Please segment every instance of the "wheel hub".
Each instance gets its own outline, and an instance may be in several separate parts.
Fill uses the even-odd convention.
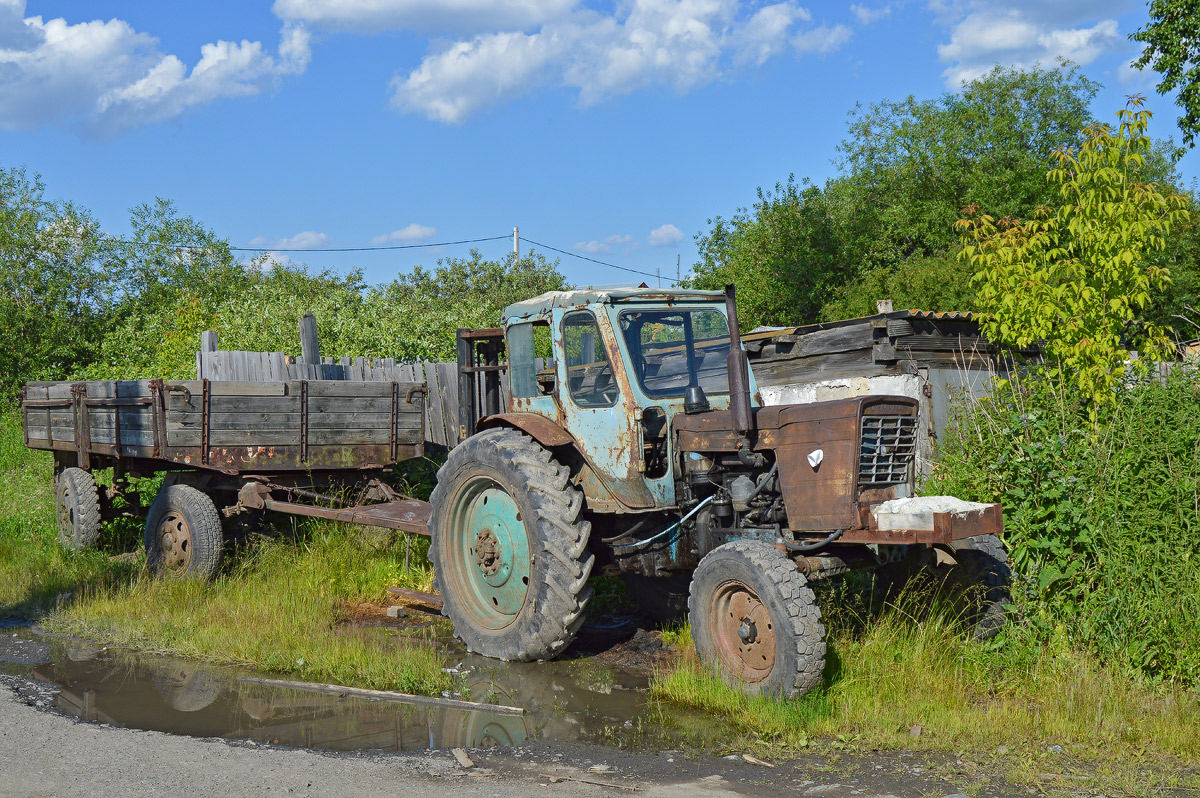
[[[452,549],[446,573],[447,583],[462,597],[477,626],[490,629],[503,629],[520,613],[526,602],[531,562],[528,537],[518,504],[505,489],[488,477],[481,476],[464,485],[453,501],[451,523],[456,532],[450,543]]]
[[[474,548],[476,564],[485,575],[492,575],[497,573],[501,567],[500,545],[494,533],[489,529],[484,529],[477,534]]]
[[[180,573],[190,565],[192,548],[191,533],[187,523],[181,514],[175,511],[170,511],[164,515],[159,526],[159,545],[163,568]]]
[[[757,682],[766,679],[774,669],[776,649],[776,635],[768,609],[748,586],[738,581],[730,581],[721,586],[716,593],[710,616],[716,647],[723,666],[739,679],[748,682]]]

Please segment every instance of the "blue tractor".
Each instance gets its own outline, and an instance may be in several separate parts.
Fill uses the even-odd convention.
[[[642,288],[553,292],[505,308],[502,328],[458,331],[460,443],[450,451],[431,498],[431,557],[446,613],[470,651],[511,661],[555,658],[571,643],[584,621],[592,574],[621,574],[652,614],[686,609],[698,654],[730,682],[751,693],[794,697],[821,683],[826,649],[821,614],[810,582],[870,567],[894,578],[922,565],[946,564],[980,585],[974,610],[977,636],[993,634],[1003,618],[1007,579],[999,505],[970,504],[950,497],[916,497],[914,469],[919,405],[907,397],[876,396],[800,405],[763,406],[740,341],[733,290],[723,292]]]

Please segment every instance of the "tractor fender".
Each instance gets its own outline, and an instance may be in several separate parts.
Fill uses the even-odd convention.
[[[554,421],[536,413],[520,412],[495,414],[482,419],[477,425],[477,430],[481,430],[503,427],[517,428],[527,433],[545,447],[549,448],[567,445],[572,445],[578,451],[574,437]]]

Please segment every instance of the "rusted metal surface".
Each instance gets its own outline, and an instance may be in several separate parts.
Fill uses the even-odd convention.
[[[716,651],[727,671],[746,683],[758,683],[769,677],[775,665],[776,653],[776,633],[768,610],[751,588],[737,580],[730,580],[718,586],[709,609],[709,625]]]
[[[428,536],[428,522],[432,509],[427,502],[414,499],[399,499],[387,502],[339,508],[331,508],[270,498],[270,493],[252,489],[257,496],[250,498],[245,488],[239,496],[239,502],[249,509],[262,509],[289,514],[404,531]],[[266,486],[254,486],[264,490]]]
[[[511,427],[522,430],[546,447],[555,447],[575,444],[574,437],[554,421],[536,413],[524,412],[512,412],[490,416],[481,421],[477,428],[481,430],[502,427]]]
[[[191,562],[193,549],[191,531],[184,514],[175,509],[170,509],[161,517],[156,534],[162,559],[161,568],[175,574],[182,574],[186,572]]]

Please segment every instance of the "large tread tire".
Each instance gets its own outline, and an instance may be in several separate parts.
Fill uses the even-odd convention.
[[[969,593],[965,620],[971,625],[972,637],[977,642],[985,642],[998,635],[1006,620],[1006,605],[1011,604],[1011,589],[1012,575],[1006,550],[1001,540],[995,535],[982,535],[955,541],[952,545],[957,564],[953,570],[953,579]]]
[[[148,568],[154,576],[195,576],[206,580],[216,574],[220,564],[223,538],[219,514],[211,498],[195,488],[181,484],[170,484],[160,489],[148,512],[144,534]],[[167,543],[166,536],[171,536],[175,542],[173,546]]]
[[[550,660],[562,652],[575,637],[583,623],[585,609],[593,591],[588,581],[595,559],[587,550],[591,524],[583,518],[583,496],[569,481],[569,470],[552,458],[551,453],[526,434],[510,429],[494,429],[475,434],[454,448],[438,473],[437,483],[431,495],[430,544],[429,556],[435,568],[435,586],[443,597],[443,612],[454,624],[456,636],[474,653],[509,661]],[[517,509],[516,518],[527,542],[528,562],[517,565],[528,570],[525,597],[511,615],[489,614],[490,607],[475,599],[462,549],[475,544],[477,531],[454,527],[454,518],[472,502],[470,493],[482,483],[507,496]]]
[[[716,548],[702,559],[694,574],[689,599],[689,614],[695,646],[701,661],[714,666],[726,682],[748,694],[789,698],[801,695],[822,684],[826,652],[825,631],[814,593],[791,560],[768,544],[757,541],[736,541]],[[750,681],[738,670],[728,628],[722,629],[714,620],[714,609],[729,590],[739,590],[744,587],[765,608],[775,640],[773,662],[765,675],[756,672]]]
[[[80,550],[93,546],[99,537],[101,521],[101,512],[98,488],[92,473],[72,466],[62,471],[55,480],[56,511],[59,542],[65,549]]]

